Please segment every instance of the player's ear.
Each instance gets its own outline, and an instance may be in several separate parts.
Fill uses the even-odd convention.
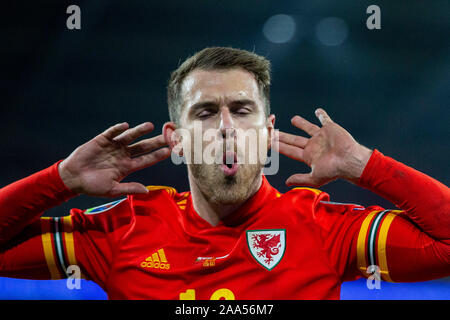
[[[273,114],[271,114],[267,119],[266,125],[268,130],[268,138],[267,136],[268,142],[267,140],[268,146],[268,150],[269,148],[270,150],[273,137],[275,130],[274,131],[275,119],[275,115]]]
[[[180,156],[183,156],[183,151],[181,141],[181,136],[176,132],[177,127],[175,123],[173,122],[166,122],[163,126],[162,133],[166,142],[171,150],[176,153]]]

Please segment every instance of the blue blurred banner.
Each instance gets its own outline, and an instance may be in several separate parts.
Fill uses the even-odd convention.
[[[6,278],[0,278],[0,299],[5,300],[103,300],[107,299],[106,293],[95,283],[91,281],[81,280],[81,289],[68,289],[67,284],[67,280],[30,280]]]
[[[347,282],[342,285],[341,296],[342,300],[450,300],[450,282],[447,280],[437,280],[413,283],[397,283],[381,282],[380,289],[376,289],[368,290],[366,283],[367,279],[362,279],[350,282]]]
[[[91,281],[82,280],[81,285],[81,289],[75,289],[69,290],[66,285],[66,280],[28,280],[5,278],[0,278],[0,299],[5,300],[102,300],[107,299],[107,295],[98,285]],[[381,282],[380,289],[376,289],[368,290],[366,283],[366,279],[361,279],[356,281],[347,282],[342,285],[341,295],[341,299],[346,300],[450,300],[450,281],[444,279],[417,283],[393,283]]]

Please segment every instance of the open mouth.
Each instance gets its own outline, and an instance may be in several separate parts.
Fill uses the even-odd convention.
[[[231,151],[227,151],[223,156],[223,162],[220,166],[225,175],[230,176],[232,176],[236,174],[239,166],[237,162],[237,155],[235,152]]]

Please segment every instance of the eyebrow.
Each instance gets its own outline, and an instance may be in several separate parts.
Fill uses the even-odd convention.
[[[219,104],[216,101],[212,100],[209,100],[205,101],[197,102],[190,107],[190,112],[194,112],[196,110],[211,107],[215,107]],[[256,105],[255,101],[254,101],[250,99],[236,99],[231,102],[230,105],[245,105],[247,104],[251,105],[255,107]]]

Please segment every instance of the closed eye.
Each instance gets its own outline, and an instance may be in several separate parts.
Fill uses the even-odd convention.
[[[233,110],[234,115],[235,114],[242,115],[246,115],[251,113],[253,111],[250,108],[246,107],[240,107],[235,110]]]
[[[215,113],[215,111],[207,109],[203,110],[196,115],[197,117],[201,119],[205,119],[211,116]]]
[[[256,105],[254,101],[249,99],[243,99],[241,100],[237,100],[232,102],[230,106],[230,109],[233,114],[238,114],[236,115],[243,116],[249,114],[250,114],[256,109]]]

